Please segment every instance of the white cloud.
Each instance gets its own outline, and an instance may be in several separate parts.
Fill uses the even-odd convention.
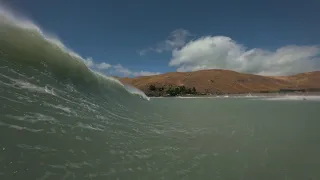
[[[262,49],[248,49],[242,45],[232,40],[231,38],[223,36],[207,36],[188,42],[186,45],[179,49],[174,49],[172,52],[172,58],[169,64],[170,66],[177,67],[177,71],[193,71],[205,69],[226,69],[256,74],[271,75],[283,75],[316,70],[320,69],[320,46],[296,46],[294,45],[281,47],[275,51],[269,51]]]
[[[104,62],[103,63],[97,64],[97,69],[101,70],[105,70],[111,68],[111,65]]]
[[[106,70],[112,67],[113,66],[109,64],[104,62],[100,63],[93,62],[95,61],[91,58],[86,58],[88,59],[83,59],[83,60],[87,67],[91,68],[91,69]]]
[[[125,76],[148,76],[160,74],[159,72],[155,72],[143,71],[138,72],[132,71],[127,68],[124,67],[120,64],[118,64],[112,67],[115,69],[116,73],[119,73]]]
[[[113,67],[114,68],[116,72],[123,74],[124,76],[128,76],[132,74],[132,73],[128,68],[124,68],[121,64],[118,64]]]
[[[85,64],[90,68],[94,67],[95,65],[92,58],[86,58],[88,59],[83,59]]]
[[[133,72],[133,75],[136,76],[147,76],[158,75],[161,73],[159,72],[153,72],[145,71],[142,71],[138,72]]]
[[[120,64],[115,65],[111,65],[107,63],[103,62],[101,63],[97,63],[91,58],[86,58],[88,59],[83,59],[85,64],[91,69],[102,71],[105,73],[109,74],[127,76],[135,76],[133,77],[140,76],[148,76],[160,74],[159,72],[141,71],[133,71],[129,69],[124,67]]]
[[[173,31],[172,31],[166,40],[160,42],[155,45],[155,47],[150,47],[139,51],[137,52],[141,55],[144,55],[149,52],[153,52],[160,53],[173,50],[173,49],[177,49],[180,48],[185,45],[189,37],[192,36],[190,32],[186,30],[182,29],[177,29]]]
[[[164,43],[165,45],[165,50],[170,50],[174,49],[179,48],[185,45],[188,38],[189,36],[190,38],[191,34],[189,31],[182,29],[179,29],[172,31],[169,36],[167,40],[166,39]]]

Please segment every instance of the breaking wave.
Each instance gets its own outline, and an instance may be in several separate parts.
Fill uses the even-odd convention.
[[[120,81],[89,69],[86,64],[88,60],[68,48],[58,39],[53,36],[47,34],[32,22],[26,19],[15,16],[10,12],[3,8],[0,8],[0,57],[2,61],[7,61],[1,65],[12,66],[30,66],[41,72],[44,75],[52,77],[59,82],[67,84],[71,83],[79,88],[91,88],[92,91],[103,93],[109,93],[113,90],[114,91],[131,94],[137,94],[145,99],[149,99],[143,92],[133,87],[127,88]],[[37,86],[27,82],[17,81],[17,84],[24,87],[38,91],[48,92],[48,88],[38,88]]]

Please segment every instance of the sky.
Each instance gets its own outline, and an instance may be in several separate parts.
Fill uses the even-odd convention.
[[[85,58],[88,67],[109,75],[126,76],[140,76],[177,71],[181,72],[208,69],[226,69],[240,72],[267,75],[288,75],[302,72],[320,70],[320,25],[319,21],[320,13],[320,0],[295,1],[271,0],[267,1],[253,0],[226,0],[222,1],[202,0],[193,1],[183,0],[90,0],[56,0],[52,1],[36,0],[0,0],[2,4],[30,19],[45,31],[58,37],[65,45]]]

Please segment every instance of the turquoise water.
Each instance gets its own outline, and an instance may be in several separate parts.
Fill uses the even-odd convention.
[[[81,57],[76,55],[60,44],[46,38],[39,29],[28,26],[1,14],[0,25],[0,179],[45,180],[92,179],[212,179],[231,180],[235,179],[250,180],[283,180],[320,179],[320,147],[319,116],[320,98],[316,96],[301,97],[297,96],[262,97],[176,98],[153,98],[149,100],[143,93],[131,87],[125,86],[118,81],[89,70]]]

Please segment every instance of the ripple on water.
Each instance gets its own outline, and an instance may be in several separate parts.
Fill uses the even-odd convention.
[[[20,144],[16,145],[16,146],[23,149],[34,150],[40,151],[43,152],[57,152],[58,150],[53,148],[45,147],[46,146],[37,145],[33,146],[25,144]]]
[[[74,111],[72,111],[72,109],[68,107],[60,105],[52,105],[54,104],[44,102],[44,105],[50,107],[60,110],[69,114],[72,114],[76,116],[78,114]]]
[[[50,133],[55,134],[56,132],[55,128],[51,128],[49,129],[51,130],[46,133]]]
[[[92,141],[92,139],[88,137],[83,138],[87,141]]]
[[[81,128],[84,129],[92,130],[97,131],[104,131],[104,130],[98,127],[94,127],[94,126],[90,124],[86,124],[79,122],[75,127]]]
[[[36,133],[41,132],[44,130],[42,129],[34,129],[26,127],[24,127],[16,125],[8,124],[0,121],[0,126],[6,126],[13,129],[18,130],[23,130]]]
[[[103,176],[108,176],[112,174],[115,174],[117,172],[116,169],[112,168],[110,168],[109,171],[105,172],[101,172],[100,175]]]
[[[75,179],[75,174],[71,172],[67,171],[65,175],[60,179],[63,180],[69,179],[68,178],[69,176],[73,176],[73,179]]]
[[[46,172],[45,173],[42,177],[36,179],[39,180],[45,180],[49,178],[50,176],[55,175],[57,174],[55,173],[53,173],[48,171]]]
[[[92,166],[93,165],[85,161],[79,162],[70,162],[70,161],[66,163],[65,166],[66,167],[73,168],[74,169],[78,169],[83,167],[84,166],[94,167]]]
[[[83,140],[80,136],[76,136],[77,141],[78,140],[82,140],[81,141]]]
[[[55,124],[59,122],[58,120],[57,120],[53,117],[45,115],[38,113],[27,113],[23,116],[7,115],[6,116],[6,117],[16,120],[23,121],[34,124],[34,123],[41,122],[46,122],[51,124]]]

